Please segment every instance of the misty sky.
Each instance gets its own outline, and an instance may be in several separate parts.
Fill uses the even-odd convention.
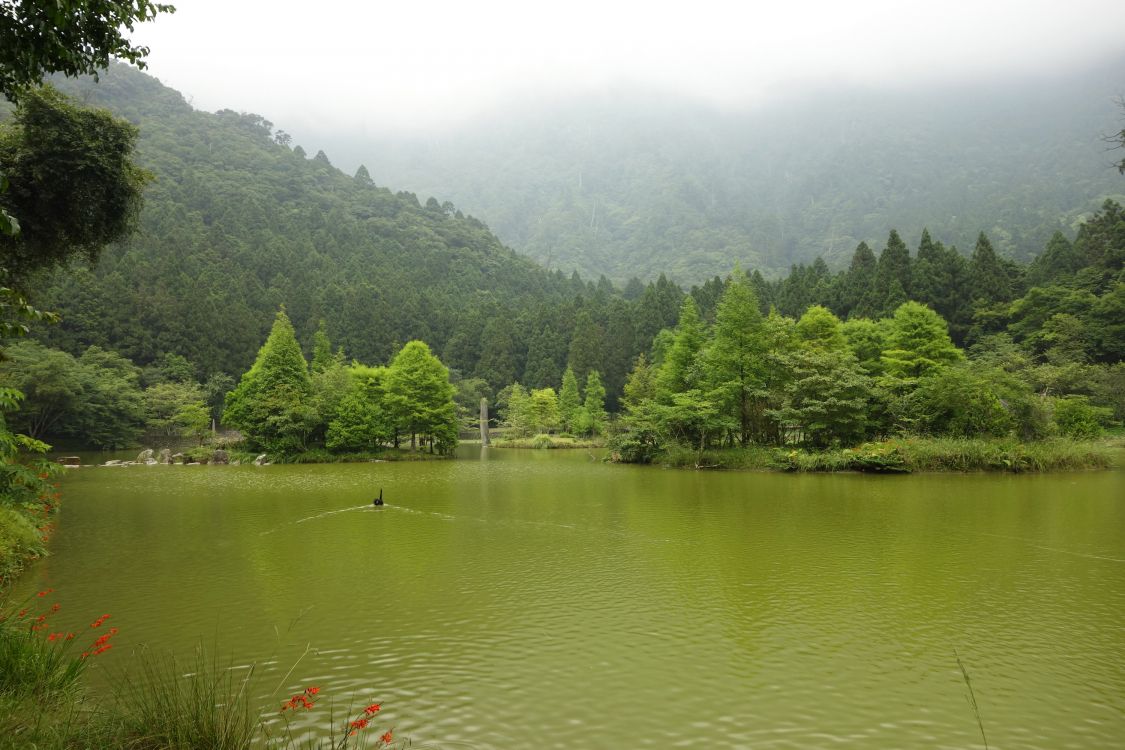
[[[906,0],[848,0],[805,2],[654,2],[497,0],[404,2],[245,0],[179,0],[177,13],[137,28],[133,41],[151,46],[148,71],[184,93],[198,109],[228,108],[260,113],[280,126],[376,130],[449,125],[515,97],[634,85],[704,98],[727,107],[752,105],[795,87],[841,84],[901,87],[935,82],[954,83],[1000,75],[1059,72],[1125,54],[1125,2],[1118,0],[949,0],[923,3]]]

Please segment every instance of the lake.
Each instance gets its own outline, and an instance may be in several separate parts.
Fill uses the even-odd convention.
[[[516,451],[464,446],[457,461],[268,467],[170,466],[79,469],[64,479],[64,504],[51,552],[20,581],[24,593],[53,586],[64,625],[79,626],[106,612],[120,630],[114,650],[100,656],[91,680],[132,662],[128,651],[145,646],[189,656],[198,642],[241,665],[256,662],[261,705],[278,707],[289,694],[314,684],[341,706],[383,700],[381,722],[420,745],[454,748],[983,748],[958,655],[969,675],[992,748],[1120,748],[1125,741],[1125,470],[1051,475],[799,475],[699,472],[601,464],[584,451]],[[387,504],[379,510],[369,504],[381,487]]]

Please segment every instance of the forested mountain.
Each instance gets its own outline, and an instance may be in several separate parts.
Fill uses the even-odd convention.
[[[598,372],[608,410],[617,411],[628,373],[641,352],[658,362],[689,292],[704,323],[711,324],[738,254],[715,258],[721,272],[687,292],[662,274],[647,285],[634,280],[619,290],[603,277],[596,283],[542,268],[504,248],[483,224],[432,198],[421,206],[414,195],[375,187],[365,169],[346,176],[319,153],[311,159],[261,117],[225,110],[212,114],[193,110],[178,93],[128,67],[111,68],[98,85],[88,81],[64,87],[83,100],[106,106],[140,125],[139,162],[153,173],[137,234],[125,245],[108,248],[94,267],[70,266],[37,285],[39,306],[61,313],[62,324],[37,328],[40,341],[97,365],[105,350],[120,353],[144,369],[145,384],[170,377],[229,384],[249,367],[279,308],[284,305],[305,353],[312,353],[317,331],[346,357],[370,365],[385,364],[408,341],[421,338],[452,372],[464,405],[518,382],[529,389],[559,387],[568,366],[580,384]],[[1122,208],[1110,201],[1076,232],[1051,235],[1030,266],[1005,259],[996,250],[999,238],[986,230],[996,223],[984,217],[965,254],[923,231],[913,236],[891,230],[878,240],[846,249],[846,268],[834,273],[823,259],[796,265],[781,279],[769,280],[754,264],[744,266],[763,315],[772,308],[796,320],[812,305],[825,305],[842,319],[885,319],[910,298],[930,306],[945,319],[954,344],[968,348],[1004,335],[1022,355],[1039,361],[1067,340],[1072,361],[1113,367],[1125,354]]]
[[[1124,190],[1102,136],[1119,131],[1122,113],[1116,101],[1125,77],[1125,60],[1101,69],[1047,79],[984,81],[975,86],[894,91],[837,89],[797,95],[745,112],[722,111],[698,102],[625,91],[555,100],[515,101],[454,132],[389,135],[322,132],[299,134],[350,169],[363,162],[376,180],[447,200],[483,219],[505,243],[554,269],[623,282],[635,275],[646,281],[663,272],[677,282],[691,284],[729,271],[734,259],[771,277],[782,276],[791,264],[823,257],[833,271],[846,265],[857,242],[880,243],[892,227],[913,239],[927,226],[934,238],[967,252],[983,229],[1002,256],[1027,262],[1058,229],[1070,233],[1109,196],[1122,201]]]
[[[63,315],[63,324],[42,332],[48,342],[76,353],[91,343],[113,349],[143,365],[170,351],[186,357],[204,372],[240,373],[250,364],[280,305],[285,305],[302,341],[309,342],[321,319],[326,321],[334,342],[362,361],[385,362],[403,342],[418,338],[442,345],[470,300],[477,296],[515,306],[572,295],[581,288],[503,247],[482,223],[436,204],[420,205],[414,195],[378,188],[365,175],[349,176],[332,167],[322,153],[310,159],[260,117],[226,110],[213,114],[193,110],[179,93],[128,66],[115,65],[96,82],[58,81],[59,88],[83,102],[103,106],[140,126],[137,162],[152,173],[137,234],[127,244],[108,249],[94,267],[70,267],[56,274],[36,302]]]

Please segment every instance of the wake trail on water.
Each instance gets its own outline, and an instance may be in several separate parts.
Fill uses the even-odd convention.
[[[1011,535],[1006,535],[983,532],[971,532],[981,536],[987,536],[991,537],[1009,539],[1023,542],[1034,548],[1080,557],[1121,563],[1125,563],[1125,559],[1118,558],[1109,556],[1099,555],[1046,546],[1037,543],[1033,540],[1022,537]]]
[[[1067,549],[1052,547],[1040,544],[1037,540],[1019,536],[967,530],[949,526],[947,527],[959,534],[963,534],[967,536],[982,536],[996,538],[1007,539],[1022,542],[1033,548],[1077,557],[1121,563],[1125,563],[1125,559],[1111,556],[1082,552]]]
[[[404,506],[393,505],[388,503],[375,509],[371,504],[367,504],[326,511],[284,523],[262,532],[260,536],[270,535],[286,527],[321,519],[331,516],[350,512],[379,510],[426,516],[449,522],[461,521],[487,525],[516,526],[536,528],[547,530],[563,530],[569,532],[580,530],[579,525],[544,521],[536,521],[521,519],[491,519],[466,516],[460,516],[434,511],[421,510]],[[674,539],[660,538],[651,538],[633,533],[603,529],[602,532],[609,536],[617,538],[626,537],[637,537],[645,541],[660,543],[674,542]]]

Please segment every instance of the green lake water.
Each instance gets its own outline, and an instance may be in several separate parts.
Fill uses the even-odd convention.
[[[289,693],[313,684],[340,704],[383,700],[382,722],[421,745],[451,748],[968,748],[984,746],[955,651],[970,674],[991,748],[1092,749],[1125,747],[1125,471],[1034,476],[968,475],[869,476],[699,472],[603,465],[583,451],[484,451],[464,447],[457,461],[304,466],[83,468],[68,474],[53,552],[20,581],[25,593],[53,586],[61,625],[82,626],[104,612],[119,629],[115,649],[99,657],[91,680],[130,663],[130,650],[146,646],[189,656],[199,641],[256,668],[262,706],[278,706]],[[379,510],[368,505],[381,486],[388,505]]]

